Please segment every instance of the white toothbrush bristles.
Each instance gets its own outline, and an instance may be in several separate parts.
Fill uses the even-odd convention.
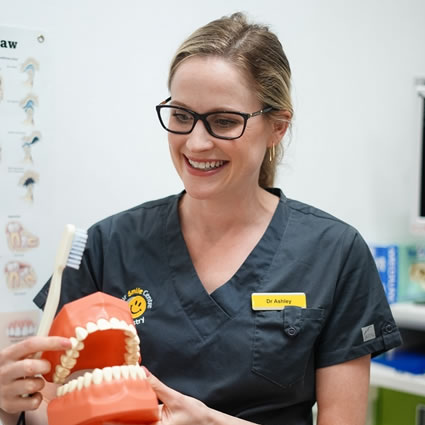
[[[75,269],[79,269],[86,244],[87,240],[87,231],[80,229],[75,229],[75,232],[70,252],[68,256],[67,266]]]

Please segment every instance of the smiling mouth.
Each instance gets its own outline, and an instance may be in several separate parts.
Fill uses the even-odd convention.
[[[228,162],[226,161],[221,160],[201,161],[195,161],[190,159],[186,157],[187,162],[188,162],[191,167],[197,170],[205,171],[209,171],[217,169],[221,167]]]

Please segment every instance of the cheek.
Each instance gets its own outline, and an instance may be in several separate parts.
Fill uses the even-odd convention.
[[[180,155],[180,149],[181,149],[185,142],[184,136],[180,135],[176,135],[171,133],[169,133],[168,138],[168,142],[170,153],[173,157],[174,156]]]
[[[180,152],[179,151],[179,145],[176,141],[175,138],[171,138],[169,137],[168,143],[170,156],[175,168],[178,170],[180,168],[181,156]]]

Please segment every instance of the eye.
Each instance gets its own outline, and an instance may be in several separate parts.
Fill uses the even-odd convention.
[[[179,122],[179,123],[183,123],[185,124],[189,122],[193,121],[193,116],[187,112],[183,110],[174,109],[176,110],[173,110],[171,115],[173,119]]]
[[[238,126],[243,125],[243,119],[235,114],[218,114],[216,115],[211,115],[209,121],[212,126],[216,128],[225,129],[230,129]]]

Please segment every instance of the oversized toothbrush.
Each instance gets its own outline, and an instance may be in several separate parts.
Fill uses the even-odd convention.
[[[75,269],[79,269],[87,240],[87,232],[81,229],[77,229],[73,224],[66,224],[55,259],[53,275],[51,281],[47,298],[43,313],[38,330],[37,336],[48,336],[59,302],[61,290],[62,275],[63,271],[67,266]],[[37,353],[36,357],[40,357],[42,353]]]

